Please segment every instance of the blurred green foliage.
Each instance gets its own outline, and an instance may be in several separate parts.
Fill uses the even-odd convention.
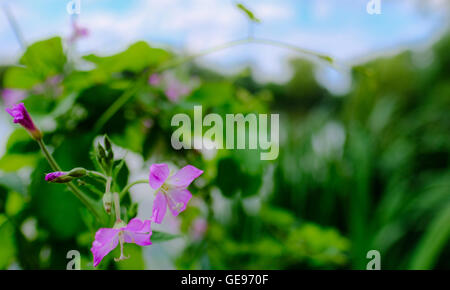
[[[249,69],[229,78],[189,64],[172,70],[180,80],[198,83],[187,96],[174,103],[168,100],[162,87],[147,85],[148,76],[177,58],[173,53],[138,42],[123,52],[109,57],[89,55],[82,58],[94,68],[81,71],[65,53],[60,37],[46,40],[30,45],[17,66],[2,68],[2,87],[30,90],[24,102],[36,122],[45,133],[45,141],[64,170],[79,166],[95,170],[90,153],[97,137],[107,132],[114,144],[142,157],[147,169],[150,162],[169,161],[180,166],[190,163],[206,171],[201,182],[190,189],[204,207],[192,203],[181,216],[181,237],[154,232],[151,241],[160,242],[183,237],[187,244],[183,252],[173,260],[178,269],[365,269],[367,252],[373,249],[380,250],[382,269],[416,269],[449,268],[450,204],[450,176],[449,172],[450,134],[450,37],[446,37],[431,48],[435,60],[427,66],[416,65],[414,52],[405,52],[392,57],[376,59],[353,69],[353,87],[345,96],[334,96],[315,81],[313,64],[302,60],[293,60],[294,76],[287,84],[260,84],[253,81]],[[15,267],[27,269],[66,269],[66,252],[72,249],[81,250],[83,269],[92,269],[90,247],[98,226],[80,202],[68,192],[64,185],[46,184],[43,176],[50,171],[37,146],[20,127],[8,137],[5,155],[0,158],[0,269]],[[192,116],[195,104],[203,105],[203,113],[280,113],[280,157],[272,162],[259,160],[259,152],[255,150],[220,150],[212,159],[195,150],[175,151],[169,144],[174,128],[170,126],[171,116],[182,112]],[[146,267],[141,246],[126,245],[132,259],[118,263],[111,262],[115,252],[102,262],[103,268],[138,269]],[[63,76],[58,90],[32,90],[53,76]],[[119,171],[121,188],[128,182],[129,168],[125,162]],[[197,220],[204,220],[207,226],[198,238],[192,233]],[[86,186],[82,189],[98,201],[101,187]],[[129,217],[136,215],[136,207],[128,197]],[[118,103],[117,111],[110,111]]]

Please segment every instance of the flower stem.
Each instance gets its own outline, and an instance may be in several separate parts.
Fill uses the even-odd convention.
[[[129,184],[121,191],[119,195],[120,199],[122,199],[124,195],[125,195],[127,191],[128,192],[131,187],[137,184],[148,184],[149,181],[147,180],[139,180],[135,181]]]
[[[92,204],[88,196],[87,196],[81,191],[71,182],[67,183],[66,183],[68,187],[72,192],[86,207],[97,219],[98,220],[100,220],[100,216],[97,211]],[[60,167],[55,160],[46,147],[42,139],[38,139],[36,140],[40,147],[52,170],[57,171],[62,171]]]
[[[9,23],[18,41],[20,46],[21,46],[22,50],[26,50],[26,48],[27,46],[25,41],[21,30],[15,18],[11,12],[9,8],[6,4],[3,4],[3,9]]]
[[[99,179],[103,181],[107,181],[107,177],[101,173],[96,171],[88,171],[88,176],[93,177]]]
[[[116,217],[116,223],[121,222],[120,211],[120,199],[118,194],[116,193],[114,193],[113,196],[114,205]]]
[[[111,191],[112,177],[107,177],[106,181],[105,194],[110,193]]]
[[[119,111],[121,107],[125,105],[128,101],[130,99],[139,91],[140,87],[140,82],[144,83],[144,79],[140,79],[137,84],[135,83],[134,83],[106,110],[97,121],[94,126],[94,132],[99,132],[103,127],[115,113]]]

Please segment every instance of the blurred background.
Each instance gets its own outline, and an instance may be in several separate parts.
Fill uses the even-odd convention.
[[[97,268],[106,269],[366,269],[368,250],[380,251],[382,269],[450,269],[450,135],[450,40],[449,27],[450,1],[381,0],[381,14],[368,14],[366,0],[286,0],[280,1],[258,0],[235,1],[207,0],[124,1],[80,0],[80,13],[68,14],[68,0],[2,0],[0,4],[0,197],[0,269],[66,269],[68,250],[78,250],[82,255],[81,269],[93,269],[90,249],[96,230],[100,227],[64,185],[46,184],[43,178],[51,170],[26,131],[14,124],[3,108],[22,101],[45,134],[45,140],[57,161],[65,170],[81,166],[93,170],[92,149],[105,132],[113,140],[117,164],[124,158],[125,164],[119,169],[116,187],[121,188],[134,180],[148,178],[148,169],[151,163],[167,162],[176,167],[192,164],[206,172],[189,188],[194,196],[187,209],[176,218],[168,214],[161,225],[152,228],[165,233],[148,248],[127,244],[125,250],[130,259],[115,264],[112,253]],[[171,118],[177,113],[193,114],[193,105],[203,105],[203,113],[275,113],[280,115],[280,155],[275,161],[261,161],[259,150],[174,150],[171,145]],[[147,184],[134,186],[123,203],[128,217],[150,218],[154,193]],[[102,188],[95,184],[79,187],[94,198],[100,199]],[[333,62],[300,51],[306,49],[332,58]],[[238,3],[244,4],[249,11],[237,8]]]

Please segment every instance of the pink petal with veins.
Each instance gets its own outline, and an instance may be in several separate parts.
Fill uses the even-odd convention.
[[[169,176],[170,171],[168,165],[164,163],[160,163],[162,164],[153,164],[150,166],[150,170],[149,181],[150,185],[153,189],[157,189],[162,186],[162,185]]]

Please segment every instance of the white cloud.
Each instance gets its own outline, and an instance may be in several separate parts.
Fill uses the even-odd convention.
[[[294,10],[286,4],[281,6],[279,2],[275,4],[267,2],[262,2],[254,5],[254,14],[264,22],[279,20],[285,21],[295,16]]]
[[[82,12],[79,18],[81,25],[90,29],[90,36],[80,41],[79,46],[81,53],[93,52],[107,54],[118,52],[137,40],[146,40],[153,44],[164,44],[189,53],[194,53],[247,36],[248,24],[245,16],[233,5],[233,1],[213,0],[143,0],[131,1],[127,8],[120,10],[103,2],[88,0],[83,0]],[[297,2],[293,1],[248,0],[244,2],[264,23],[256,26],[256,35],[262,35],[266,38],[275,39],[330,55],[341,61],[348,61],[358,56],[370,54],[381,49],[387,44],[391,46],[400,42],[415,39],[420,35],[429,35],[433,29],[428,18],[415,22],[421,23],[420,27],[406,21],[401,23],[397,30],[402,29],[401,40],[388,33],[384,36],[372,36],[367,33],[373,29],[372,18],[364,18],[360,25],[349,25],[350,21],[341,17],[344,10],[350,15],[366,17],[363,4],[360,11],[351,1],[331,0],[321,0]],[[258,79],[281,81],[289,78],[290,72],[286,63],[286,58],[298,55],[289,50],[270,47],[263,45],[241,45],[200,58],[200,63],[230,72],[234,72],[245,65],[254,66]],[[69,35],[70,31],[69,17],[62,4],[62,12],[49,19],[34,11],[41,6],[21,0],[10,2],[14,13],[20,16],[21,22],[26,38],[31,41],[57,34]],[[4,56],[18,50],[13,48],[9,36],[0,49],[0,54]],[[383,9],[393,9],[399,13],[407,13],[409,21],[416,19],[409,14],[410,8],[401,11],[400,5],[410,5],[403,0],[404,4],[387,6]],[[438,10],[448,6],[447,1],[433,0],[429,2]],[[310,20],[298,19],[306,12],[302,9],[311,9],[312,16]],[[5,22],[0,17],[0,40],[4,40]],[[329,23],[327,27],[315,27],[318,20]],[[387,26],[377,28],[378,32]],[[429,25],[422,25],[423,20]]]

